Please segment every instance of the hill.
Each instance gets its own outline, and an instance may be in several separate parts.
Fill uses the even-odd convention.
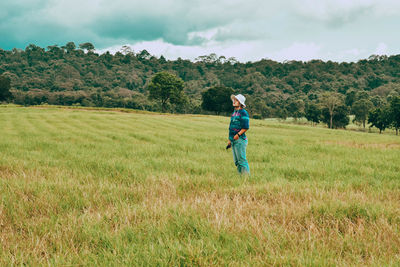
[[[366,92],[375,106],[380,106],[390,94],[400,94],[400,55],[388,56],[374,56],[354,63],[314,60],[306,62],[299,61],[277,62],[265,59],[254,62],[242,63],[233,58],[227,58],[213,54],[201,56],[195,61],[181,59],[167,60],[162,56],[158,58],[149,54],[146,50],[136,52],[124,47],[114,55],[110,53],[97,54],[90,43],[77,48],[73,41],[61,47],[55,45],[44,48],[31,44],[24,50],[15,49],[8,51],[0,49],[0,73],[10,78],[12,86],[15,104],[31,105],[45,103],[59,105],[74,105],[108,107],[121,107],[159,111],[159,106],[156,102],[148,100],[147,85],[154,74],[163,71],[174,73],[185,82],[185,92],[188,96],[188,101],[185,105],[171,106],[170,109],[179,113],[206,113],[201,107],[201,93],[213,86],[223,86],[232,87],[234,91],[248,96],[248,105],[250,113],[265,117],[276,117],[297,116],[304,111],[304,107],[307,103],[317,100],[322,93],[328,91],[338,92],[349,98],[346,104],[351,108],[355,92]]]

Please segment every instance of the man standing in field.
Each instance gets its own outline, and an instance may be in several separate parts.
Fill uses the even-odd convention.
[[[246,107],[245,102],[245,97],[241,94],[235,95],[230,95],[233,102],[234,111],[231,117],[229,129],[229,139],[227,149],[232,147],[233,155],[234,162],[240,174],[250,174],[250,170],[248,162],[246,158],[246,149],[248,142],[245,132],[249,129],[249,117],[248,113],[244,108]]]

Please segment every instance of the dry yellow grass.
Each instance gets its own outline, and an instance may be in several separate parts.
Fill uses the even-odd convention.
[[[260,121],[252,121],[249,139],[248,155],[252,172],[252,177],[240,177],[235,172],[230,152],[224,150],[228,118],[208,116],[186,116],[118,113],[114,112],[6,107],[0,110],[0,197],[0,265],[191,265],[208,266],[221,265],[244,266],[282,265],[315,266],[366,266],[398,265],[400,261],[400,227],[399,138],[395,136],[339,131]],[[206,128],[215,130],[207,135],[202,133]]]

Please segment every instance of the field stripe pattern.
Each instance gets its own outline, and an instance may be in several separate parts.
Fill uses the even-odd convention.
[[[251,266],[271,265],[346,266],[350,265],[369,266],[397,265],[400,261],[400,137],[392,135],[381,135],[255,120],[250,121],[248,155],[252,176],[243,178],[236,173],[231,152],[225,150],[228,132],[229,117],[212,116],[144,114],[89,110],[0,106],[0,265],[158,265],[188,265],[207,266],[218,265]]]

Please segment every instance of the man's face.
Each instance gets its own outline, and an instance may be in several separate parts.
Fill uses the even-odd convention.
[[[235,98],[234,97],[233,103],[233,107],[239,107],[240,105],[239,101]]]

